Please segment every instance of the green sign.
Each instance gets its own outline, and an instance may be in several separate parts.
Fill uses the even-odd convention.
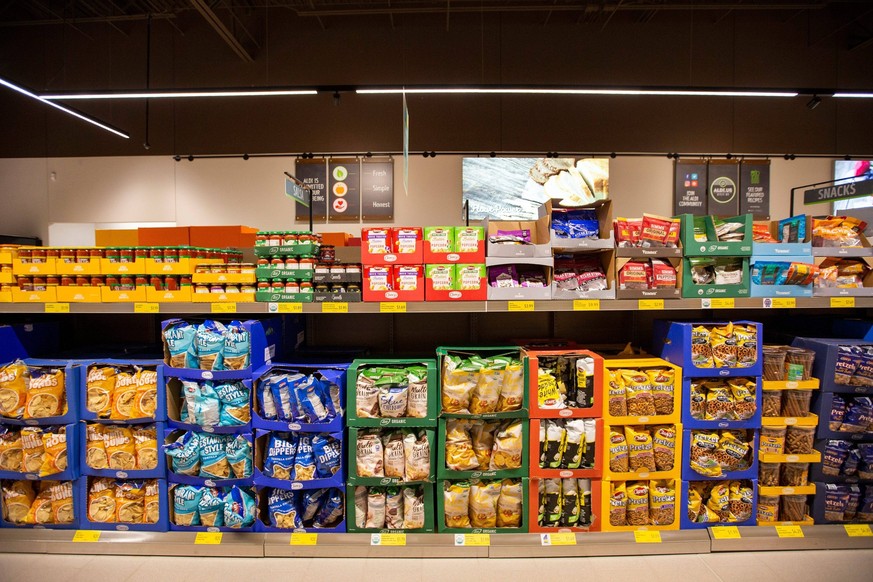
[[[285,182],[285,192],[286,196],[290,197],[304,206],[309,208],[309,190],[301,185],[297,180],[286,177]]]

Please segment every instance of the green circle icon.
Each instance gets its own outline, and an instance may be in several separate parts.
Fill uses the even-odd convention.
[[[332,174],[334,179],[338,181],[344,181],[348,176],[348,170],[343,166],[336,166],[333,170]]]

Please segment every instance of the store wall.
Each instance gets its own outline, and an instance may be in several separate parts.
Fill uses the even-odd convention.
[[[127,157],[50,158],[0,158],[0,200],[4,201],[0,218],[0,234],[37,235],[50,242],[49,223],[129,223],[168,222],[183,225],[211,225],[242,224],[265,229],[295,228],[293,203],[284,196],[284,171],[293,171],[293,158],[209,159],[176,162],[168,156],[135,156]],[[410,157],[409,194],[403,190],[402,159],[395,160],[395,225],[461,224],[461,156],[438,156],[434,158]],[[619,157],[610,161],[611,196],[614,201],[614,216],[638,216],[643,212],[672,215],[673,162],[662,156],[654,157]],[[771,216],[779,218],[788,216],[790,188],[832,178],[834,161],[826,159],[773,160],[771,171]],[[316,224],[316,230],[359,232],[360,223]],[[808,207],[797,206],[796,212],[824,213],[830,210],[825,206]],[[55,244],[73,244],[55,240]]]

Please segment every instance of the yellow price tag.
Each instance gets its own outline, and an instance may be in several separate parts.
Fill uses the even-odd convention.
[[[661,534],[659,530],[652,531],[648,531],[638,530],[634,532],[635,543],[661,543]]]
[[[582,300],[573,300],[573,311],[597,311],[601,308],[599,299],[586,299]]]
[[[322,313],[348,313],[348,303],[326,302],[322,304]]]
[[[561,533],[541,534],[541,544],[544,546],[563,546],[576,545],[577,542],[575,533],[569,532],[563,532]]]
[[[142,303],[138,302],[134,304],[134,313],[159,313],[159,303]]]
[[[234,302],[216,302],[211,304],[211,313],[237,313],[237,304]]]
[[[454,541],[455,546],[490,546],[490,534],[455,534]]]
[[[710,530],[714,539],[741,539],[740,531],[737,526],[717,526],[715,527],[711,527]]]
[[[512,312],[533,311],[535,310],[535,301],[508,301],[508,311]]]
[[[303,308],[302,303],[296,302],[289,302],[287,303],[277,303],[277,307],[276,312],[281,313],[303,313]]]
[[[664,299],[642,299],[638,301],[638,310],[664,310]]]
[[[830,297],[830,308],[851,308],[855,307],[855,297]]]
[[[407,313],[407,306],[406,302],[380,302],[380,312],[385,313]]]
[[[844,527],[846,532],[849,537],[873,537],[873,532],[869,524],[845,524]]]
[[[400,533],[386,533],[384,534],[371,534],[371,545],[376,546],[406,546],[406,534]]]
[[[98,542],[100,538],[101,532],[96,530],[77,530],[74,534],[72,540],[74,542]]]
[[[778,537],[783,538],[803,538],[804,536],[803,532],[800,526],[794,525],[785,525],[781,526],[774,526]]]
[[[70,303],[45,303],[45,313],[70,313]]]
[[[710,300],[710,307],[713,309],[733,309],[735,306],[735,302],[734,298],[714,298]]]
[[[771,298],[771,304],[772,308],[796,308],[796,298],[790,297],[792,298]]]
[[[195,537],[194,545],[218,545],[222,543],[223,532],[198,532]]]
[[[310,533],[296,532],[291,534],[290,545],[309,546],[313,546],[317,545],[318,533]]]

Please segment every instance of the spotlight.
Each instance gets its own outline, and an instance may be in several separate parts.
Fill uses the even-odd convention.
[[[193,155],[189,155],[187,159],[188,159],[189,162],[193,162],[194,161],[194,157]]]
[[[807,102],[806,106],[809,110],[813,110],[819,106],[821,104],[822,100],[819,96],[815,95],[814,95],[811,100]]]
[[[612,159],[615,159],[617,156],[618,155],[614,152],[613,151],[610,155],[611,160]]]
[[[244,155],[243,153],[242,159],[246,161],[250,158],[249,154],[245,153]]]

